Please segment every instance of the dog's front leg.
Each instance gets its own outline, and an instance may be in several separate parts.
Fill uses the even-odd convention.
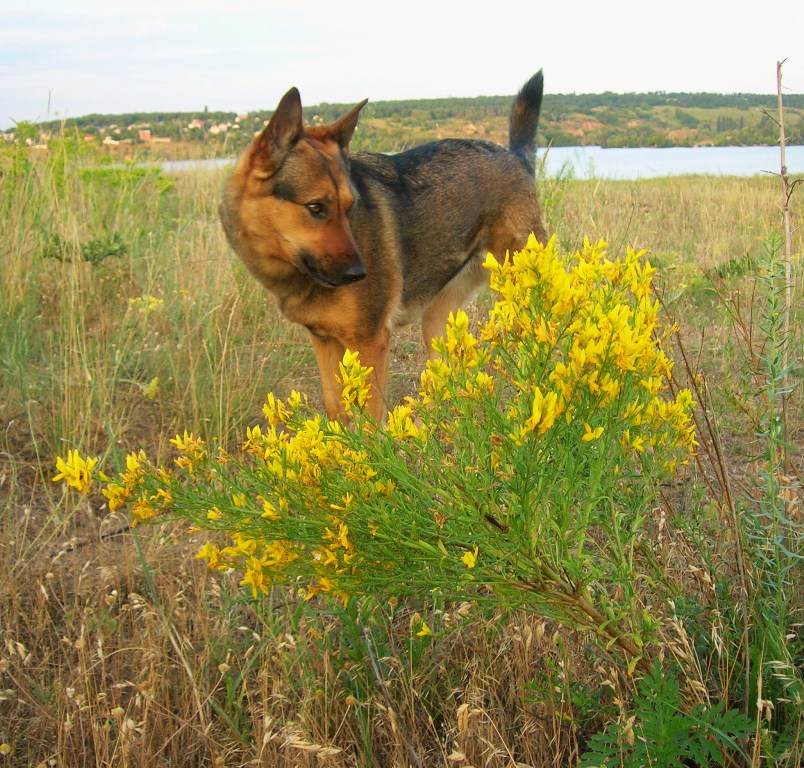
[[[339,373],[339,364],[345,352],[345,347],[338,340],[331,337],[321,337],[311,333],[311,338],[319,369],[324,405],[327,414],[330,419],[345,418],[345,413],[341,399],[341,386],[338,381]]]
[[[363,366],[372,367],[373,371],[371,377],[372,391],[367,406],[368,413],[378,424],[385,415],[387,403],[387,387],[390,345],[390,332],[388,328],[382,328],[370,342],[357,345],[360,361]]]
[[[339,381],[340,371],[339,366],[347,347],[336,339],[331,337],[323,337],[311,334],[312,343],[319,367],[325,411],[330,419],[339,418],[344,422],[348,421],[341,398],[342,388]],[[360,364],[374,369],[371,378],[371,392],[367,405],[368,414],[378,423],[385,414],[388,363],[390,347],[390,333],[387,328],[381,330],[370,342],[356,343],[349,346],[359,353]]]

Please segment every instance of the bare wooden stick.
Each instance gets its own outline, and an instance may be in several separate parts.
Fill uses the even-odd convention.
[[[789,357],[788,353],[790,333],[790,314],[792,307],[792,292],[793,288],[792,273],[792,238],[789,208],[790,191],[789,178],[786,163],[786,144],[782,88],[782,68],[786,59],[777,62],[777,103],[779,120],[780,152],[780,176],[782,184],[782,214],[785,239],[784,261],[785,284],[785,300],[783,322],[783,338],[782,359],[784,375],[784,384],[782,392],[782,416],[785,439],[788,433],[787,404],[788,400],[788,377]],[[786,449],[783,457],[787,456]]]
[[[787,415],[790,392],[789,379],[790,359],[789,355],[790,343],[790,317],[794,302],[794,283],[792,271],[793,248],[792,241],[792,226],[789,205],[792,192],[802,179],[790,180],[786,163],[786,144],[782,88],[782,68],[786,59],[777,62],[777,87],[778,119],[780,142],[780,154],[782,193],[782,213],[784,233],[784,253],[783,257],[785,286],[784,299],[783,335],[784,342],[782,356],[784,375],[782,393],[782,415],[785,438],[788,434],[788,420]],[[789,458],[787,450],[784,450],[784,465],[786,466]]]

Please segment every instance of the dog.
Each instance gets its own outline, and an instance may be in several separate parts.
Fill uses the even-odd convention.
[[[391,331],[410,322],[421,321],[423,342],[433,358],[432,340],[443,334],[449,314],[464,305],[488,279],[482,264],[489,251],[503,259],[507,251],[524,247],[529,233],[546,242],[535,182],[536,136],[543,94],[543,75],[541,69],[518,91],[510,111],[508,149],[484,140],[454,139],[439,140],[394,154],[349,151],[365,99],[333,123],[309,127],[304,124],[300,94],[294,86],[283,96],[266,127],[241,154],[224,185],[219,215],[229,243],[251,272],[275,297],[285,317],[308,328],[319,368],[324,405],[328,417],[346,419],[339,381],[339,364],[346,350],[358,351],[361,364],[373,368],[367,411],[378,422],[385,414]]]

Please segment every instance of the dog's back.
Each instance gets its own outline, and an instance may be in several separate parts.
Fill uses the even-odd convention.
[[[397,322],[415,321],[441,291],[456,277],[462,277],[461,304],[486,278],[480,265],[489,251],[504,257],[506,250],[521,248],[530,232],[543,242],[545,236],[535,185],[536,136],[544,82],[540,71],[527,82],[515,99],[510,112],[508,149],[483,140],[449,139],[433,142],[393,155],[357,152],[349,159],[349,172],[359,200],[350,219],[357,243],[367,261],[367,271],[382,274],[384,267],[402,270],[404,281],[397,314]],[[371,256],[375,251],[378,258],[374,264]]]

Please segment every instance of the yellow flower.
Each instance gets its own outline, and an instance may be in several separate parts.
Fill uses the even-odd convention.
[[[274,504],[262,497],[257,497],[262,503],[262,508],[261,517],[270,520],[275,520],[279,519],[279,515]]]
[[[364,367],[359,360],[359,353],[347,349],[339,366],[340,375],[338,380],[342,387],[341,400],[347,411],[351,411],[355,407],[362,410],[366,405],[371,394],[371,386],[370,377],[373,371],[373,367]]]
[[[157,515],[149,499],[139,499],[132,504],[131,508],[132,516],[134,519],[133,523],[140,521],[145,521]]]
[[[250,559],[243,578],[240,582],[241,586],[251,585],[252,595],[256,600],[259,591],[266,595],[268,593],[269,581],[264,573],[262,560],[252,557]]]
[[[59,473],[52,478],[53,483],[64,480],[67,484],[83,493],[90,493],[92,480],[92,471],[97,463],[99,458],[82,458],[77,450],[70,450],[66,461],[60,457],[56,457],[56,467]]]
[[[393,438],[397,440],[403,440],[408,437],[412,438],[416,438],[420,436],[420,431],[414,422],[411,415],[412,411],[411,407],[407,405],[398,405],[388,414],[388,430]]]
[[[593,430],[590,425],[586,422],[584,422],[584,434],[581,439],[585,442],[590,442],[595,440],[601,436],[604,430],[604,426],[599,426]]]
[[[348,526],[344,523],[340,523],[339,527],[338,536],[338,541],[343,548],[350,550],[352,546],[348,538]]]
[[[110,483],[102,491],[103,495],[108,499],[110,511],[114,511],[127,503],[129,497],[127,488],[119,484]]]
[[[420,628],[416,633],[416,637],[424,637],[431,636],[432,632],[426,622],[422,620]]]
[[[217,569],[221,568],[220,549],[211,543],[207,541],[202,548],[194,557],[197,559],[202,559],[206,560],[210,569]]]
[[[187,470],[189,474],[193,474],[195,469],[195,462],[203,460],[206,454],[206,445],[205,441],[184,430],[183,436],[177,435],[169,441],[183,454],[176,458],[174,462],[179,468]],[[143,459],[145,454],[141,452]]]
[[[147,461],[145,451],[141,450],[137,453],[131,453],[126,456],[126,464],[127,472],[132,476],[138,475],[141,471],[143,462]]]
[[[330,547],[325,547],[314,554],[314,558],[319,561],[322,566],[334,566],[337,570],[338,564],[338,558],[336,552]]]
[[[251,454],[258,457],[265,457],[266,444],[263,437],[262,431],[258,424],[253,427],[247,427],[246,434],[247,439],[243,444],[242,449]]]
[[[154,376],[147,384],[142,386],[142,391],[145,398],[152,401],[158,400],[159,392],[159,385],[160,381],[158,376]]]
[[[428,359],[425,365],[425,369],[421,375],[421,384],[420,397],[422,404],[427,405],[432,403],[451,399],[451,395],[447,387],[454,378],[450,367],[442,357]]]
[[[650,294],[652,286],[652,278],[657,269],[646,259],[641,267],[638,259],[645,255],[646,251],[634,252],[630,247],[628,254],[630,261],[626,270],[626,277],[629,281],[629,287],[636,298],[640,299]]]
[[[345,593],[337,591],[334,582],[328,577],[322,577],[314,584],[310,585],[304,598],[307,602],[320,593],[326,593],[333,594],[339,597],[342,603],[346,605],[349,596]]]
[[[500,264],[497,260],[493,253],[488,252],[482,266],[487,269],[491,271],[496,271],[500,269]]]
[[[449,314],[445,331],[445,345],[447,352],[451,355],[465,358],[470,351],[477,345],[477,339],[469,332],[469,318],[465,311],[459,309],[457,312]]]
[[[545,433],[553,424],[562,411],[558,399],[557,392],[551,391],[545,396],[537,385],[534,392],[531,417],[526,422],[527,428],[534,432],[538,431],[540,435]]]
[[[462,557],[462,561],[468,569],[473,569],[476,565],[478,554],[478,548],[477,546],[471,551],[465,551]]]
[[[287,404],[291,409],[296,410],[306,401],[306,397],[296,390],[292,390],[287,400]]]
[[[180,469],[185,469],[191,474],[193,474],[194,466],[192,460],[184,456],[180,456],[175,459],[174,462]]]
[[[283,402],[275,397],[273,393],[268,393],[265,404],[262,410],[270,427],[274,427],[278,424],[284,424],[289,419],[291,414]]]
[[[192,433],[188,433],[186,429],[182,436],[177,434],[176,437],[172,438],[169,442],[176,446],[179,450],[185,453],[202,454],[205,444],[203,440],[195,437]]]

